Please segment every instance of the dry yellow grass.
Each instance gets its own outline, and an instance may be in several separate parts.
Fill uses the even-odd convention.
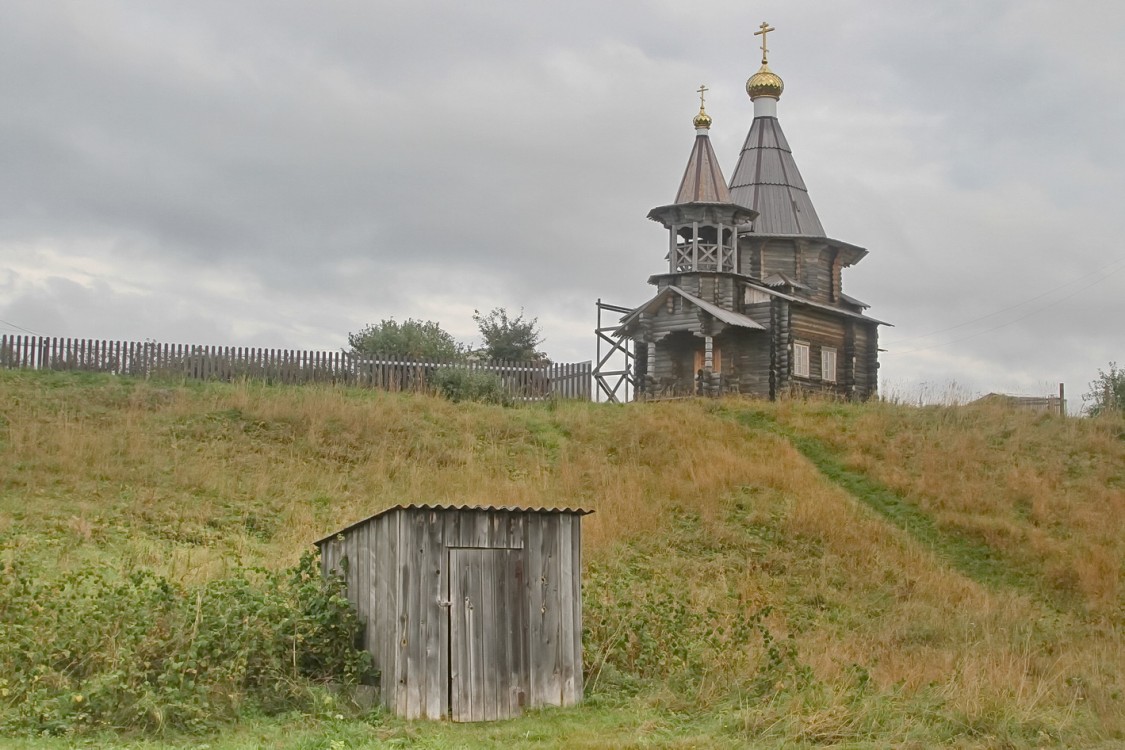
[[[1125,441],[1121,422],[1047,419],[1002,411],[788,403],[734,406],[762,410],[782,425],[830,444],[849,465],[895,490],[932,516],[943,531],[985,541],[1044,581],[1061,599],[980,583],[827,479],[779,433],[744,428],[706,401],[614,406],[566,403],[515,409],[447,402],[424,396],[246,384],[185,386],[67,376],[0,373],[0,563],[30,559],[48,571],[96,562],[149,567],[189,582],[222,574],[234,563],[287,566],[316,538],[385,507],[402,502],[590,507],[598,511],[584,521],[586,561],[596,566],[643,558],[647,585],[659,578],[698,612],[712,611],[719,624],[739,607],[775,607],[768,626],[780,637],[792,632],[799,655],[822,687],[789,703],[740,708],[746,732],[810,742],[846,742],[876,735],[904,743],[925,723],[936,736],[1036,737],[1090,741],[1125,737],[1121,566],[1125,556]],[[760,654],[751,647],[706,665],[705,676],[682,701],[715,707]],[[853,688],[859,672],[870,676],[870,695]]]
[[[1125,556],[1125,424],[1121,419],[1059,419],[994,405],[916,408],[878,404],[863,408],[782,404],[777,413],[781,422],[832,444],[850,466],[880,481],[925,510],[945,529],[982,541],[1019,563],[1037,568],[1059,595],[1076,597],[1092,610],[1125,614],[1122,560]]]
[[[31,378],[9,378],[3,386],[34,395],[12,398],[3,413],[7,424],[4,450],[5,502],[0,512],[15,544],[59,549],[64,564],[75,547],[106,541],[146,565],[204,577],[213,574],[218,561],[233,555],[250,564],[288,565],[314,539],[386,507],[403,502],[514,505],[584,505],[598,508],[586,525],[588,546],[656,530],[666,509],[683,505],[712,516],[742,463],[747,439],[733,424],[711,421],[689,406],[651,409],[638,421],[638,411],[561,403],[556,409],[507,409],[401,394],[341,392],[330,389],[273,389],[247,384],[225,387],[176,388],[110,381],[48,390]],[[706,440],[682,440],[680,430],[690,422],[705,423]]]

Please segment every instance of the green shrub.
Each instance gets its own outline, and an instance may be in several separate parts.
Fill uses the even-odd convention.
[[[584,578],[584,616],[585,670],[591,691],[596,690],[603,670],[608,667],[612,682],[662,683],[703,703],[703,685],[720,685],[719,695],[734,693],[760,700],[802,691],[814,681],[811,669],[800,661],[792,636],[778,639],[768,626],[772,608],[754,606],[732,594],[706,607],[692,601],[683,579],[650,567],[644,554],[633,553],[610,564],[591,562]]]
[[[315,555],[306,554],[295,568],[280,572],[249,570],[196,587],[184,587],[147,571],[122,576],[111,570],[84,570],[53,580],[39,580],[11,565],[0,578],[0,729],[55,734],[80,732],[91,727],[161,732],[167,729],[195,731],[237,718],[244,709],[270,713],[311,708],[315,685],[328,682],[355,683],[368,675],[370,656],[354,647],[359,623],[338,579],[322,580]]]
[[[431,382],[440,395],[454,402],[469,401],[506,405],[510,404],[512,399],[502,380],[497,374],[460,368],[440,368],[434,372]]]

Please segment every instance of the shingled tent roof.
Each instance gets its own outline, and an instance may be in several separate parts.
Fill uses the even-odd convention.
[[[759,116],[754,119],[731,180],[729,193],[731,201],[757,211],[760,215],[753,222],[751,230],[755,233],[824,237],[825,233],[814,208],[789,146],[777,118],[770,116]]]
[[[731,195],[712,147],[705,128],[698,128],[696,138],[674,204],[680,204],[700,202],[707,203],[731,203]]]

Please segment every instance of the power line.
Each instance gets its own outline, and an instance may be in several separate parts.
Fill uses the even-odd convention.
[[[17,325],[8,321],[0,319],[0,323],[8,326],[14,329],[33,335],[37,336],[41,336],[45,335]]]
[[[1039,308],[1014,319],[960,338],[949,341],[897,352],[895,354],[908,354],[946,346],[965,341],[1008,326],[1038,314],[1057,305],[1102,282],[1120,271],[1125,270],[1125,266],[1108,273],[1088,284],[1075,290],[1069,294]]]
[[[1085,274],[1071,281],[1052,288],[1042,293],[1017,303],[1001,309],[952,326],[916,336],[906,338],[895,341],[887,342],[886,346],[893,346],[922,339],[968,326],[981,321],[1021,307],[1048,296],[1120,264],[1125,263],[1125,258],[1122,258]],[[1081,291],[1094,285],[1123,269],[1119,268],[1106,274],[1101,278],[1086,286],[1079,289]],[[1069,295],[1050,304],[1053,305],[1074,295]],[[1049,306],[1039,309],[1047,309]]]

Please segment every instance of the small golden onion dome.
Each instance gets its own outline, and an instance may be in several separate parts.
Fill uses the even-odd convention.
[[[771,97],[778,100],[784,88],[783,80],[769,69],[767,64],[763,63],[759,71],[749,78],[746,85],[747,92],[752,100],[762,97]]]
[[[699,113],[693,118],[693,123],[696,128],[710,128],[712,123],[712,119],[705,111],[702,105],[701,105]]]

